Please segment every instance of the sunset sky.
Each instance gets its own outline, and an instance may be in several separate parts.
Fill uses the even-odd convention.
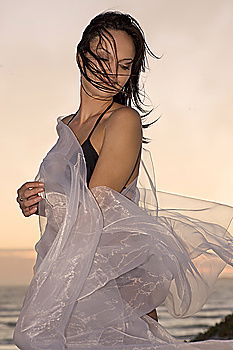
[[[0,24],[1,124],[0,133],[1,155],[1,219],[0,258],[13,259],[18,249],[30,249],[24,254],[32,260],[34,256],[31,251],[39,238],[38,216],[24,218],[15,199],[17,195],[16,191],[24,182],[33,180],[44,156],[56,141],[56,117],[70,114],[77,110],[79,105],[79,74],[75,59],[76,46],[85,27],[94,16],[103,10],[117,10],[129,13],[138,20],[144,31],[148,45],[157,56],[163,55],[161,59],[149,59],[150,69],[143,77],[146,92],[149,98],[145,102],[155,109],[145,122],[150,122],[162,115],[159,120],[145,132],[144,136],[151,138],[151,143],[144,146],[151,150],[155,167],[157,189],[223,203],[233,206],[233,163],[232,159],[233,139],[233,71],[232,67],[233,57],[233,0],[147,0],[143,1],[127,0],[101,0],[97,1],[57,0],[2,0],[0,4]]]

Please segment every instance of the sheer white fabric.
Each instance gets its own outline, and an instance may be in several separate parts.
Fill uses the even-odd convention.
[[[233,238],[230,225],[233,217],[233,208],[223,204],[173,194],[156,190],[153,163],[149,151],[143,148],[139,177],[120,193],[105,186],[99,186],[90,190],[86,183],[86,165],[82,149],[72,130],[59,117],[57,126],[58,140],[42,161],[36,179],[45,182],[45,200],[40,202],[39,208],[41,237],[36,245],[37,259],[34,268],[34,275],[27,291],[14,333],[14,342],[20,349],[31,350],[61,350],[65,349],[76,350],[86,349],[101,350],[203,349],[233,349],[233,341],[212,341],[188,343],[178,340],[168,333],[157,321],[146,315],[164,301],[170,314],[176,317],[188,317],[201,309],[210,294],[218,276],[227,264],[233,265]]]

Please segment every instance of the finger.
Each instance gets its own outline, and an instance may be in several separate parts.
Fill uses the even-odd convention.
[[[23,197],[22,193],[20,197],[20,194],[16,199],[16,200],[19,204],[22,210],[23,207],[24,209],[24,201],[28,199],[24,197]]]
[[[44,184],[39,182],[33,182],[35,183],[34,186],[30,186],[28,185],[33,183],[29,182],[25,184],[18,190],[17,189],[18,197],[16,199],[18,203],[22,202],[23,201],[19,199],[22,198],[26,198],[26,199],[30,196],[44,191]],[[38,183],[41,184],[39,187]]]
[[[32,182],[27,182],[23,185],[27,188],[31,187],[44,186],[44,183],[39,181],[34,181]]]
[[[24,216],[28,217],[29,216],[33,214],[37,211],[38,207],[38,205],[30,207],[24,209],[23,212]]]
[[[36,205],[37,206],[33,206],[29,209],[31,214],[33,214],[38,210],[38,206]]]
[[[35,205],[35,204],[40,202],[40,201],[44,199],[42,197],[38,195],[38,196],[35,197],[31,199],[27,199],[23,201],[22,207],[25,208],[31,207],[31,206]]]
[[[39,193],[44,192],[44,187],[38,186],[38,187],[26,189],[24,192],[23,196],[21,197],[28,199],[30,199],[28,198],[38,194]]]
[[[16,200],[19,204],[21,208],[25,199],[24,197],[23,199],[23,197],[19,195],[16,199]]]
[[[22,202],[21,200],[20,203],[19,201],[20,207],[22,210],[26,208],[30,208],[32,205],[39,204],[37,203],[43,199],[44,198],[38,195],[34,195],[29,197],[26,199],[25,197]]]
[[[30,199],[30,200],[38,197],[36,196],[38,195],[33,195],[31,196],[27,197],[29,198],[23,198],[23,201],[20,201],[19,198],[16,198],[16,199],[19,203],[19,205],[20,203],[23,208],[25,206],[23,205],[25,201]]]
[[[29,208],[26,212],[26,210],[23,211],[23,215],[26,217],[30,217],[28,216],[32,215],[30,212]]]
[[[44,183],[43,182],[35,181],[33,182],[27,182],[22,185],[19,189],[18,191],[21,193],[21,192],[26,190],[30,188],[39,187],[44,187]]]
[[[24,208],[22,211],[25,217],[26,215],[26,217],[30,216],[30,208]]]

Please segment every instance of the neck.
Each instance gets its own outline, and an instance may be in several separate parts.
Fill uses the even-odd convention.
[[[113,100],[113,98],[112,97],[108,97],[101,99],[97,96],[90,96],[85,90],[81,83],[80,92],[80,105],[76,116],[78,117],[79,121],[80,124],[84,123],[89,117],[98,115],[99,114],[104,111],[105,107],[106,109],[108,105],[110,105]]]

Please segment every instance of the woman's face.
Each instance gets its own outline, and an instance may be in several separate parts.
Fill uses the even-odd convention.
[[[111,88],[111,91],[102,91],[86,80],[82,74],[81,81],[84,88],[91,96],[102,97],[108,97],[116,95],[121,90],[128,80],[131,74],[132,65],[135,54],[135,50],[132,38],[124,31],[116,30],[108,30],[114,38],[116,46],[116,52],[114,47],[114,43],[111,37],[106,32],[107,40],[104,36],[100,45],[99,40],[99,36],[93,39],[90,44],[90,49],[96,54],[103,64],[104,70],[103,69],[95,58],[88,53],[87,52],[88,57],[94,65],[98,72],[96,77],[91,71],[87,70],[87,75],[103,88],[106,87]],[[104,69],[112,82],[115,82],[113,87],[105,76]]]

